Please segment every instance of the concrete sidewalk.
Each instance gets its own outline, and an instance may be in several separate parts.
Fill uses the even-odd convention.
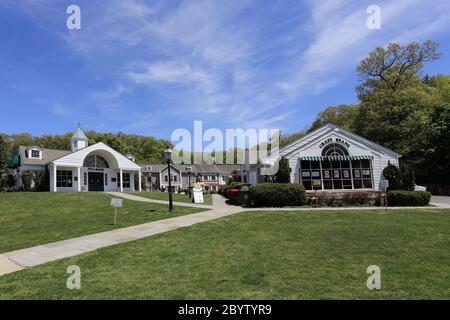
[[[107,192],[107,193],[116,197],[118,197],[126,199],[135,201],[152,203],[163,204],[167,205],[169,201],[163,200],[152,199],[148,198],[119,192]],[[191,207],[209,209],[213,209],[214,205],[199,204],[190,203],[184,202],[173,202],[173,205],[176,206]],[[214,204],[214,196],[213,198],[213,204]]]
[[[4,253],[0,255],[0,275],[9,273],[21,270],[26,267],[31,267],[57,260],[82,254],[106,247],[139,239],[161,233],[228,216],[242,211],[241,207],[227,207],[221,197],[216,196],[214,209],[193,214],[175,217],[143,224],[99,233],[56,242],[10,252]],[[138,197],[137,201],[154,202],[147,198]],[[207,208],[213,208],[211,205]]]

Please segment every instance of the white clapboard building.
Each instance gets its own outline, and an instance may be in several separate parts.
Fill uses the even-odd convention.
[[[253,183],[258,183],[266,181],[268,177],[263,174],[269,171],[264,169],[274,164],[276,159],[287,159],[291,169],[290,178],[291,182],[303,184],[306,190],[326,191],[341,190],[367,191],[365,190],[377,191],[382,188],[382,171],[389,164],[398,165],[401,156],[395,152],[337,126],[332,124],[328,124],[281,148],[277,157],[261,159],[258,164],[248,164],[248,156],[242,170],[242,174],[246,182]]]
[[[135,191],[135,184],[134,179],[136,174],[139,180],[138,183],[140,190],[141,182],[141,167],[133,161],[132,157],[126,157],[104,143],[100,142],[89,146],[88,139],[79,126],[71,138],[71,151],[48,149],[35,146],[32,147],[20,146],[17,155],[15,155],[16,169],[16,183],[20,188],[23,184],[21,177],[22,172],[27,171],[41,171],[48,170],[49,176],[50,191],[55,192],[100,191],[113,191],[130,192]]]

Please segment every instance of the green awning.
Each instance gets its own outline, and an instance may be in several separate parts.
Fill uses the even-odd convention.
[[[358,160],[373,160],[373,156],[365,155],[360,156],[356,156],[352,155],[353,156],[302,156],[301,155],[300,160],[313,161],[339,161]]]
[[[11,158],[9,166],[11,168],[18,168],[20,165],[20,158],[19,154],[14,154]]]

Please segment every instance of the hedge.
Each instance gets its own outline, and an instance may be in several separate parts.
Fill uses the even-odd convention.
[[[236,182],[232,182],[224,186],[220,187],[218,193],[226,197],[229,189],[239,189],[243,186],[250,186],[250,184],[246,183]]]
[[[431,193],[426,191],[412,191],[394,190],[387,193],[387,202],[388,206],[424,206],[428,205],[431,199]]]
[[[261,207],[273,207],[296,206],[306,205],[306,190],[302,185],[298,184],[285,183],[281,184],[275,183],[263,183],[250,186],[249,191],[249,201],[252,206]]]

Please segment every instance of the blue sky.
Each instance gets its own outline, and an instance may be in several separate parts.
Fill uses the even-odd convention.
[[[373,48],[394,41],[402,43],[431,39],[441,42],[442,59],[427,66],[426,73],[450,73],[450,45],[448,41],[450,31],[450,0],[347,1],[267,1],[263,0],[191,1],[125,1],[1,0],[0,5],[0,132],[11,133],[54,134],[72,131],[79,120],[84,129],[102,132],[121,132],[151,135],[160,138],[169,138],[172,131],[178,128],[192,129],[194,120],[202,120],[205,128],[278,128],[285,132],[294,132],[308,127],[319,111],[330,105],[356,102],[355,89],[357,78],[355,71],[357,64]],[[67,30],[66,25],[66,7],[75,3],[81,7],[81,30]],[[366,27],[367,7],[373,3],[381,8],[382,30],[370,30]]]

